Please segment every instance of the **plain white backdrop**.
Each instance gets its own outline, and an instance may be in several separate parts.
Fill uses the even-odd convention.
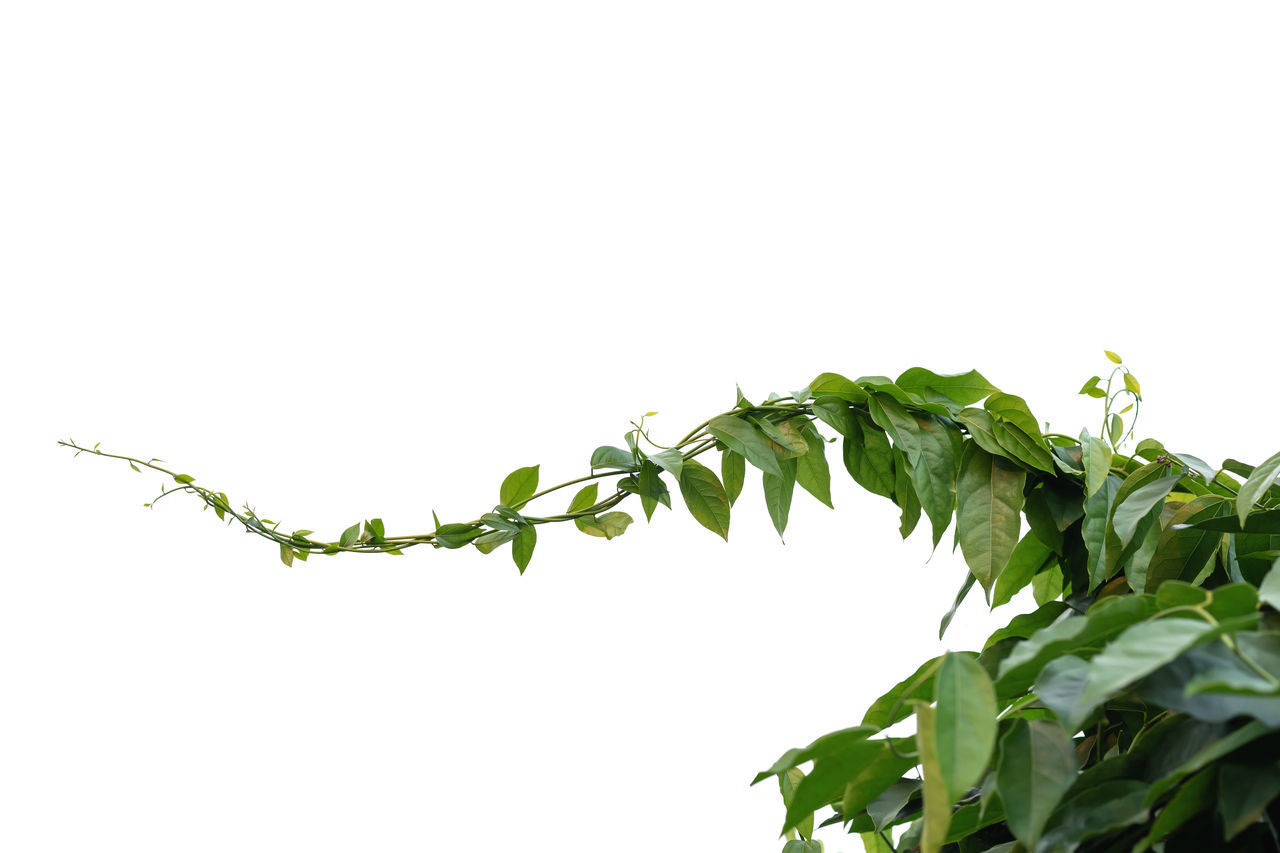
[[[329,536],[375,514],[400,533],[487,511],[510,469],[540,462],[546,484],[583,474],[594,446],[619,443],[628,420],[653,409],[655,434],[671,438],[732,403],[735,381],[753,396],[799,387],[820,371],[893,375],[917,363],[945,373],[977,367],[1063,433],[1098,422],[1097,404],[1074,393],[1115,348],[1142,378],[1148,401],[1139,432],[1205,458],[1259,461],[1276,450],[1280,163],[1278,13],[1274,4],[296,3],[13,3],[0,16],[0,270],[4,283],[4,546],[0,584],[0,847],[13,851],[779,850],[777,786],[746,784],[785,749],[858,720],[873,697],[942,648],[973,648],[1023,602],[989,614],[971,600],[941,645],[935,627],[965,573],[959,557],[898,536],[895,508],[837,478],[834,513],[799,493],[785,547],[773,533],[753,478],[734,515],[728,544],[698,527],[679,504],[611,543],[545,528],[529,571],[519,578],[508,554],[414,550],[403,558],[337,557],[281,566],[274,548],[177,499],[146,511],[160,478],[55,447],[67,435],[113,451],[163,458],[270,517]],[[824,836],[832,853],[860,849],[838,833]]]

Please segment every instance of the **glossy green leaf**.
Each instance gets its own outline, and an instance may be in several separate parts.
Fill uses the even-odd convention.
[[[1150,514],[1153,509],[1161,505],[1177,484],[1178,478],[1174,476],[1168,476],[1146,483],[1126,495],[1118,496],[1112,515],[1111,525],[1122,546],[1126,546],[1132,541],[1140,522]]]
[[[1083,460],[1086,476],[1086,498],[1094,495],[1105,483],[1110,473],[1113,455],[1111,448],[1105,443],[1089,435],[1085,430],[1081,436],[1081,443],[1083,454]]]
[[[938,765],[945,780],[951,801],[957,801],[982,776],[990,760],[996,737],[996,701],[993,686],[987,673],[972,656],[950,653],[943,658],[935,684],[936,712],[934,718],[934,734]]]
[[[721,416],[710,420],[707,430],[731,450],[741,455],[755,466],[765,472],[778,477],[782,476],[777,457],[772,448],[768,439],[757,429],[745,420],[730,416]]]
[[[343,547],[349,547],[353,545],[358,541],[361,531],[361,524],[357,523],[344,530],[340,537],[339,544]]]
[[[501,485],[499,503],[509,506],[517,507],[526,501],[536,492],[539,476],[539,465],[516,469],[506,477]]]
[[[1186,782],[1160,811],[1147,834],[1133,849],[1134,853],[1143,853],[1155,843],[1175,831],[1189,820],[1205,811],[1214,805],[1216,786],[1215,774],[1211,771],[1201,771]]]
[[[804,818],[828,803],[842,798],[849,805],[848,812],[858,813],[876,796],[901,777],[915,762],[905,757],[885,740],[863,740],[843,749],[829,752],[815,757],[812,771],[797,785],[795,794],[787,810],[783,832],[798,825]]]
[[[1084,505],[1085,512],[1082,527],[1083,540],[1087,550],[1087,572],[1089,576],[1091,589],[1101,584],[1106,577],[1107,561],[1107,552],[1106,535],[1112,508],[1123,481],[1115,475],[1109,475],[1098,490],[1088,497]]]
[[[1063,797],[1075,782],[1078,774],[1078,763],[1073,744],[1059,724],[1049,719],[1029,720],[1015,717],[1001,740],[996,772],[997,783],[1010,830],[1028,851],[1035,849],[1045,825]]]
[[[1053,456],[1045,446],[1042,438],[1034,438],[1012,423],[997,422],[993,426],[993,433],[997,442],[1006,452],[1008,456],[1028,466],[1051,474],[1055,472],[1055,465]]]
[[[796,459],[796,483],[828,507],[832,507],[830,470],[825,454],[825,442],[811,425],[806,425],[801,432],[807,445],[807,452]]]
[[[514,561],[522,575],[531,559],[536,544],[537,534],[535,526],[531,525],[524,525],[515,536],[512,543],[512,552]]]
[[[730,505],[723,486],[713,472],[695,460],[690,459],[685,461],[679,483],[682,496],[690,512],[697,521],[708,529],[727,540],[730,520]]]
[[[930,701],[934,698],[936,676],[941,664],[942,658],[936,657],[924,663],[912,674],[898,683],[874,702],[866,712],[861,725],[872,727],[873,731],[885,728],[907,718],[912,712],[912,702],[920,700]]]
[[[966,446],[960,466],[957,488],[957,533],[962,554],[971,571],[986,590],[990,590],[998,576],[1007,564],[1015,546],[1018,542],[1024,496],[1025,472],[1000,457],[990,455],[971,442]]]
[[[784,753],[772,766],[756,775],[750,784],[754,785],[766,779],[807,762],[839,754],[867,741],[869,737],[877,732],[877,727],[865,724],[840,730],[823,735],[803,748],[793,748]]]
[[[1237,515],[1242,526],[1245,524],[1247,516],[1259,500],[1269,489],[1280,473],[1280,453],[1277,453],[1256,467],[1239,490],[1236,502],[1237,506]]]
[[[1206,495],[1193,500],[1178,509],[1171,518],[1169,525],[1161,530],[1156,548],[1148,567],[1143,592],[1156,592],[1164,582],[1171,580],[1195,582],[1212,569],[1210,562],[1222,539],[1223,533],[1181,526],[1209,519],[1231,516],[1232,504],[1220,496]]]

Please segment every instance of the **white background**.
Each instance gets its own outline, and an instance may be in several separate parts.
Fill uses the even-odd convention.
[[[799,493],[785,547],[773,534],[753,477],[724,544],[676,507],[610,543],[545,527],[529,573],[519,578],[508,554],[414,550],[402,558],[338,557],[282,566],[272,545],[222,526],[178,498],[147,511],[161,478],[55,447],[67,435],[115,451],[162,458],[274,518],[327,535],[375,514],[400,533],[486,511],[510,469],[541,462],[545,484],[580,475],[594,446],[619,443],[629,419],[654,409],[656,435],[672,438],[732,403],[734,382],[756,397],[801,386],[820,371],[893,375],[917,363],[945,373],[977,367],[1064,433],[1097,423],[1098,404],[1074,393],[1112,347],[1131,362],[1149,398],[1140,432],[1209,459],[1260,460],[1280,448],[1275,382],[1280,164],[1276,6],[1271,4],[421,3],[13,3],[0,21],[0,268],[4,281],[4,544],[0,614],[0,847],[14,851],[780,850],[777,786],[746,783],[785,749],[858,720],[870,700],[938,649],[935,627],[965,572],[959,558],[898,537],[895,508],[838,478],[835,513]],[[976,598],[960,613],[945,646],[971,648],[1019,606],[986,615]],[[828,851],[859,849],[834,833]]]

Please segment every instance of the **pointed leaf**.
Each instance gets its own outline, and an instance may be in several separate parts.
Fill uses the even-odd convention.
[[[1006,565],[1018,541],[1024,497],[1025,472],[1000,457],[993,456],[972,443],[968,443],[961,462],[957,487],[957,533],[962,553],[971,571],[986,590],[990,589]]]
[[[727,540],[730,518],[730,506],[724,488],[713,472],[695,460],[689,459],[684,462],[679,483],[682,496],[690,512],[698,522],[708,529]]]
[[[539,465],[517,469],[507,476],[501,485],[499,503],[513,507],[517,507],[526,501],[536,492],[539,475]]]

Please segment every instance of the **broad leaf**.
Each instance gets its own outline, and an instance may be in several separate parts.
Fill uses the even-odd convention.
[[[1018,541],[1026,473],[999,457],[990,455],[974,444],[966,445],[960,468],[957,489],[957,533],[962,553],[972,573],[988,592],[1006,565]]]
[[[1047,821],[1078,776],[1078,762],[1073,744],[1059,724],[1049,719],[1030,720],[1015,718],[1000,742],[1000,752],[996,770],[998,787],[1004,806],[1010,831],[1029,850],[1034,850]]]
[[[979,663],[972,656],[948,653],[943,659],[935,684],[936,713],[934,717],[934,735],[938,762],[951,802],[958,800],[982,775],[989,763],[996,736],[996,698],[990,679]]]
[[[756,427],[744,420],[731,416],[720,416],[709,421],[707,430],[729,448],[766,473],[781,477],[778,459],[768,440]]]
[[[684,462],[679,483],[682,496],[693,517],[706,528],[727,540],[730,518],[730,505],[723,486],[713,472],[695,460],[689,459]]]
[[[1246,481],[1240,488],[1237,498],[1237,515],[1243,528],[1250,511],[1280,474],[1280,453],[1277,453],[1255,468]]]

